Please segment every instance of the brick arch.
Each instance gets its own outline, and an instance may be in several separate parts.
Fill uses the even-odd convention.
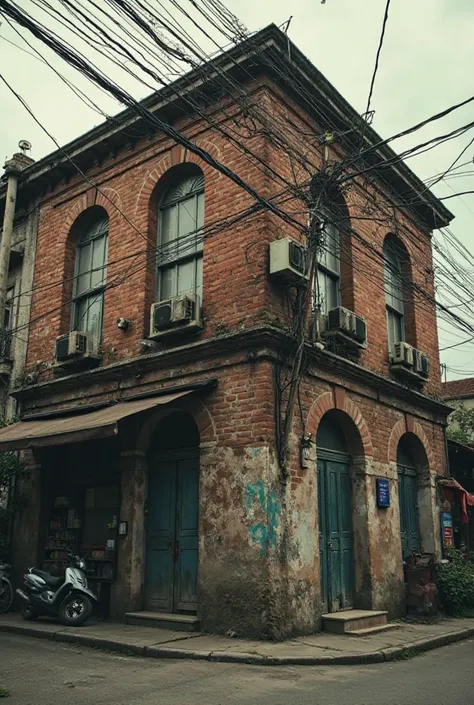
[[[89,208],[87,194],[85,193],[72,204],[65,216],[63,222],[63,230],[67,238],[70,232],[73,225],[77,219],[83,212]]]
[[[110,219],[113,216],[121,217],[121,213],[118,210],[123,211],[120,194],[116,190],[109,187],[102,187],[101,192],[97,192],[93,205],[103,207],[106,211]]]
[[[135,205],[135,214],[147,213],[152,199],[159,183],[163,176],[172,168],[176,166],[188,163],[196,164],[202,171],[207,181],[211,175],[215,173],[215,169],[205,162],[199,157],[180,145],[176,144],[169,152],[165,154],[157,165],[147,175],[139,189]],[[205,140],[198,142],[200,146],[213,156],[220,159],[220,153],[218,148],[211,142]]]
[[[336,392],[331,391],[322,394],[314,400],[308,413],[305,426],[305,434],[315,440],[320,421],[327,412],[332,411],[336,411],[344,413],[352,420],[360,435],[360,439],[365,456],[369,457],[373,457],[374,451],[370,433],[366,422],[358,406],[348,397],[344,395],[344,399],[336,399]]]
[[[189,414],[193,419],[198,429],[200,437],[200,445],[216,442],[216,432],[213,418],[208,408],[198,397],[187,399],[186,398],[177,400],[173,403],[160,408],[145,421],[139,433],[137,440],[137,449],[145,453],[147,452],[150,445],[152,434],[164,417],[175,411],[181,411]]]
[[[434,464],[434,454],[427,436],[420,423],[413,420],[409,420],[405,417],[398,420],[391,432],[388,447],[388,461],[397,463],[397,451],[399,442],[403,435],[407,433],[411,433],[416,436],[421,443],[424,449],[426,456],[428,465],[431,469]]]

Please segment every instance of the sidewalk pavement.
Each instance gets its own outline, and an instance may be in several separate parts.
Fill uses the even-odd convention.
[[[195,633],[178,632],[150,627],[134,626],[112,622],[91,622],[80,628],[65,627],[44,617],[36,622],[26,622],[17,614],[0,615],[0,631],[14,633],[100,649],[117,651],[125,654],[157,658],[193,659],[213,661],[246,663],[260,665],[343,665],[377,663],[408,658],[422,652],[474,636],[474,619],[456,619],[444,618],[432,624],[400,622],[400,628],[367,636],[352,636],[323,633],[292,639],[280,643],[245,640]]]

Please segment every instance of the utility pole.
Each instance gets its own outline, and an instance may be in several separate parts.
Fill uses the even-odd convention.
[[[12,243],[12,238],[16,204],[18,181],[23,170],[32,164],[34,160],[27,156],[26,150],[31,149],[30,143],[22,140],[19,144],[20,149],[22,149],[22,153],[17,153],[9,160],[4,164],[4,171],[3,180],[7,180],[7,189],[3,222],[3,229],[0,244],[0,332],[4,327],[4,316],[8,284],[9,263]]]

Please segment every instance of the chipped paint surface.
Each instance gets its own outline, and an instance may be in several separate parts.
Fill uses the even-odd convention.
[[[250,483],[245,487],[244,496],[244,503],[248,519],[251,521],[254,516],[263,513],[265,521],[256,523],[250,523],[248,531],[251,538],[259,547],[259,552],[261,557],[267,556],[268,548],[276,548],[277,542],[277,534],[279,526],[281,510],[280,501],[274,489],[266,489],[265,484],[261,481]]]

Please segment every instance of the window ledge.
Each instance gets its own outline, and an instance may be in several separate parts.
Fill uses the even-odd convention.
[[[391,373],[398,378],[403,379],[408,382],[421,386],[425,384],[428,378],[423,376],[416,372],[412,369],[402,364],[398,364],[390,363],[390,369]]]
[[[60,373],[63,371],[73,372],[85,369],[90,369],[98,366],[102,359],[102,355],[95,353],[89,353],[82,356],[59,362],[55,362],[52,367],[53,373]]]

